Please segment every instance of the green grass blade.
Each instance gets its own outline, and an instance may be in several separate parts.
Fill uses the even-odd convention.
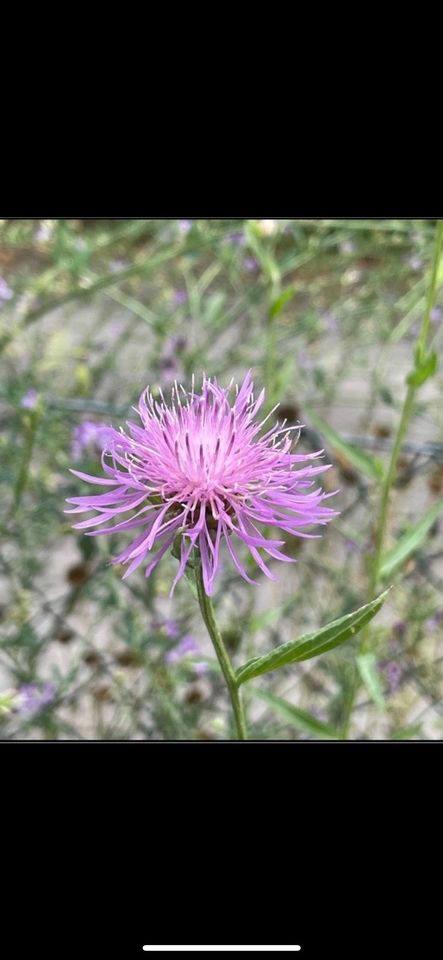
[[[441,512],[443,508],[443,500],[440,500],[430,508],[419,522],[411,527],[400,539],[395,546],[385,553],[381,563],[380,574],[384,580],[388,577],[422,545],[430,529],[433,525]]]
[[[265,691],[258,691],[253,691],[255,696],[267,703],[278,713],[297,728],[309,733],[318,738],[340,740],[340,733],[333,726],[317,719],[308,712],[301,709],[281,698]]]
[[[355,468],[373,479],[381,479],[383,472],[383,466],[381,461],[364,451],[360,448],[343,440],[335,430],[326,423],[315,413],[310,408],[306,408],[308,414],[309,420],[324,436],[331,446],[344,456]]]
[[[385,705],[385,700],[377,667],[377,659],[374,653],[370,652],[361,654],[357,658],[357,666],[361,677],[364,684],[375,704],[382,709]]]
[[[391,734],[391,740],[411,740],[417,737],[422,737],[422,731],[421,724],[415,724],[407,727],[399,728]]]

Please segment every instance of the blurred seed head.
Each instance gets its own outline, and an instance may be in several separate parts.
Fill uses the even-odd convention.
[[[104,684],[99,686],[93,691],[93,695],[94,699],[98,702],[107,702],[112,701],[113,697],[112,695],[112,691],[109,685]]]
[[[88,578],[90,574],[90,568],[88,564],[84,563],[79,563],[69,568],[66,574],[66,579],[72,586],[78,586],[84,583]]]
[[[116,653],[115,658],[116,663],[120,666],[133,668],[141,666],[144,661],[141,651],[128,647]]]
[[[186,690],[184,697],[184,701],[189,705],[197,705],[206,701],[209,697],[211,693],[211,687],[200,680],[191,683]]]
[[[67,644],[71,642],[75,635],[73,631],[69,627],[65,626],[60,629],[56,634],[56,638],[59,642],[63,644]]]

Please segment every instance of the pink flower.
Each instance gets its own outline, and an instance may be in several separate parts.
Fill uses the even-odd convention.
[[[254,584],[237,554],[238,543],[246,546],[261,571],[272,580],[276,580],[259,551],[275,559],[294,562],[278,549],[285,541],[266,539],[260,528],[271,526],[298,537],[311,538],[319,535],[306,532],[313,524],[325,524],[338,514],[323,502],[333,495],[313,486],[315,477],[327,470],[329,465],[312,465],[323,451],[311,454],[293,454],[291,431],[300,428],[276,424],[263,433],[262,429],[270,414],[259,424],[255,418],[264,401],[264,389],[254,400],[252,374],[250,370],[230,403],[231,383],[226,389],[204,375],[200,395],[195,391],[194,377],[190,394],[175,384],[169,407],[161,392],[161,402],[155,401],[148,388],[141,395],[138,408],[141,426],[128,422],[129,434],[109,428],[102,460],[105,477],[94,477],[75,470],[70,471],[90,483],[112,488],[105,493],[71,498],[74,509],[66,512],[77,513],[94,510],[96,515],[75,525],[75,529],[86,530],[89,536],[121,531],[139,531],[137,537],[111,562],[129,564],[124,578],[143,563],[155,544],[159,548],[147,564],[145,575],[149,575],[177,537],[180,545],[180,563],[171,591],[184,572],[194,547],[199,548],[206,594],[212,595],[223,543],[240,576]]]

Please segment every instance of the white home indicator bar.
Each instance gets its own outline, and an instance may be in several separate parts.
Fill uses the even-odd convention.
[[[191,952],[195,951],[200,952],[208,951],[227,952],[235,951],[250,952],[260,951],[261,952],[284,952],[301,951],[300,945],[279,945],[275,946],[239,945],[214,945],[210,946],[194,945],[182,946],[176,945],[166,946],[168,945],[158,946],[160,945],[152,946],[146,945],[142,947],[144,951],[179,952]]]

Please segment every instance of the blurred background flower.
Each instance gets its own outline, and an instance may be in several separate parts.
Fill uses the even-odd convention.
[[[0,276],[0,305],[2,301],[7,301],[13,298],[14,294],[12,289],[9,286],[4,278]]]
[[[33,717],[43,709],[48,706],[53,702],[55,695],[55,688],[53,684],[47,683],[40,685],[36,683],[23,684],[18,690],[17,695],[17,707],[20,714],[28,718]]]

